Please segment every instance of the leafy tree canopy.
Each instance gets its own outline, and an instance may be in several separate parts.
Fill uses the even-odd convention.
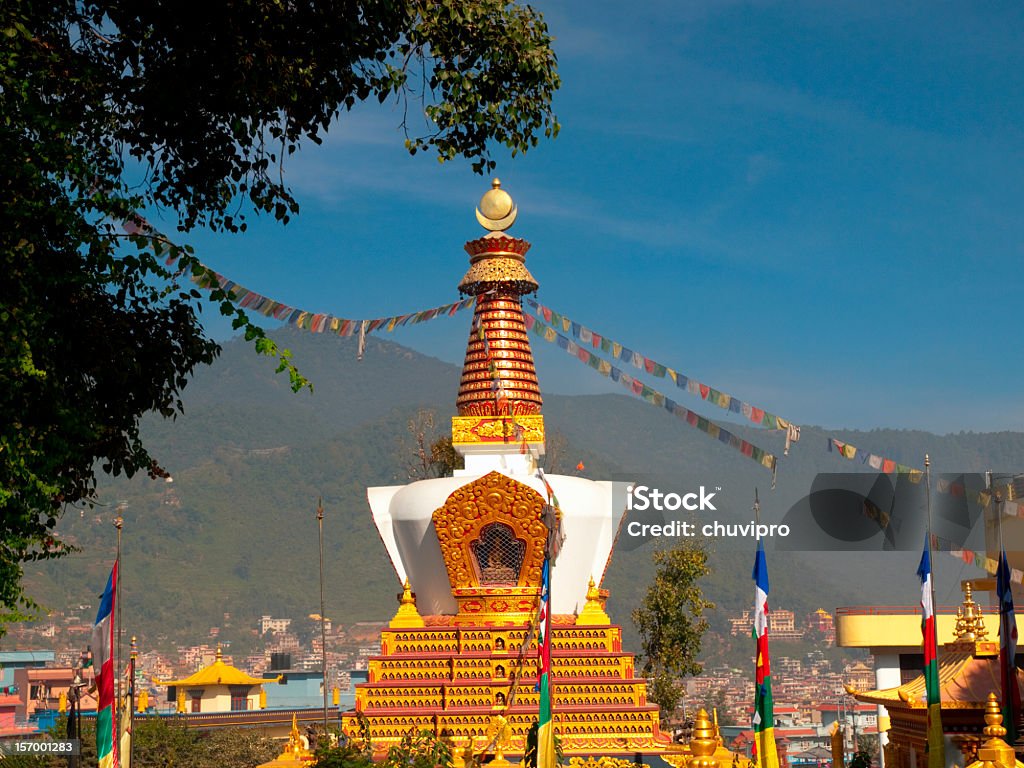
[[[0,614],[32,606],[19,584],[23,563],[65,553],[53,529],[66,506],[89,502],[95,490],[97,465],[112,474],[162,473],[139,438],[139,416],[153,410],[168,418],[181,411],[181,392],[195,366],[212,362],[219,348],[204,335],[196,316],[201,296],[178,276],[204,271],[191,253],[150,230],[126,233],[123,223],[141,225],[136,212],[157,208],[176,220],[179,234],[201,227],[242,232],[247,214],[269,215],[286,224],[299,205],[283,180],[283,163],[305,141],[320,143],[334,121],[362,101],[396,99],[425,122],[406,124],[408,151],[434,151],[441,161],[464,156],[478,173],[494,167],[490,148],[496,143],[521,153],[559,130],[550,106],[559,82],[547,27],[536,11],[500,0],[336,0],[317,3],[235,0],[189,7],[161,0],[7,1],[0,8],[0,148],[0,275],[0,489]],[[276,355],[296,390],[307,384],[288,358],[218,288],[209,297],[264,354]],[[165,256],[176,257],[178,274],[166,267]]]
[[[640,606],[633,611],[632,618],[642,638],[643,657],[642,674],[653,679],[648,698],[660,705],[664,717],[671,716],[684,695],[681,677],[698,674],[703,670],[698,660],[702,637],[708,627],[704,612],[715,607],[713,603],[705,599],[698,582],[711,572],[707,564],[707,551],[698,543],[687,538],[672,548],[653,552],[653,558],[657,571]]]

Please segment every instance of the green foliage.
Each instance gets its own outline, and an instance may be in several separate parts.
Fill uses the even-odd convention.
[[[403,736],[400,743],[392,747],[381,765],[387,768],[450,768],[453,759],[452,746],[448,739],[436,736],[430,730],[415,731],[411,730]],[[361,736],[338,746],[320,746],[316,752],[316,768],[369,768],[374,765],[371,758],[369,735],[363,726]]]
[[[716,606],[704,598],[698,582],[710,573],[707,562],[707,551],[693,539],[685,539],[672,548],[655,551],[652,558],[656,568],[655,577],[640,605],[631,615],[642,639],[643,657],[642,673],[653,680],[648,697],[660,705],[665,716],[669,716],[676,709],[683,695],[682,677],[699,674],[703,668],[697,660],[700,651],[701,639],[708,626],[703,612]]]
[[[53,531],[64,508],[94,501],[97,465],[109,475],[164,474],[140,437],[139,418],[150,411],[171,418],[182,411],[181,393],[194,369],[212,361],[219,348],[204,336],[196,314],[203,297],[180,277],[205,273],[192,251],[142,226],[136,212],[159,206],[185,234],[200,226],[243,232],[248,210],[287,223],[299,206],[285,183],[283,164],[304,139],[318,144],[339,114],[368,99],[418,100],[432,121],[422,135],[407,135],[410,153],[433,148],[441,161],[465,156],[479,172],[493,166],[489,145],[495,141],[517,153],[558,132],[550,101],[559,83],[546,26],[536,11],[499,0],[294,3],[236,0],[205,7],[199,24],[159,3],[110,0],[9,1],[0,8],[0,115],[0,142],[7,160],[0,165],[0,269],[6,283],[0,302],[0,553],[0,607],[8,617],[33,606],[20,584],[23,564],[67,553]],[[309,385],[290,359],[216,284],[208,297],[260,353],[275,357],[295,391]]]
[[[873,759],[871,753],[864,750],[861,750],[854,752],[848,764],[848,768],[871,768]]]
[[[183,721],[163,718],[137,718],[133,724],[133,764],[139,768],[253,768],[276,757],[281,747],[259,730],[248,728],[225,728],[206,732],[187,727]],[[90,719],[83,722],[83,732],[80,738],[82,752],[80,766],[95,766],[97,761],[95,723]],[[11,768],[67,768],[67,757],[48,755],[37,757],[27,757],[11,763]],[[62,717],[51,732],[54,738],[65,738],[66,722]]]
[[[399,744],[392,747],[382,764],[387,768],[450,768],[453,758],[451,744],[446,740],[436,736],[430,731],[422,730],[418,732],[410,731],[405,734]]]

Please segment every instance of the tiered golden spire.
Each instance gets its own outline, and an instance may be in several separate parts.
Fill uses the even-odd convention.
[[[988,633],[984,623],[981,606],[973,600],[971,582],[964,582],[964,600],[962,606],[958,607],[956,624],[954,632],[956,641],[976,642],[985,640]]]
[[[718,761],[714,756],[718,743],[712,723],[705,709],[701,708],[696,715],[689,747],[692,755],[688,763],[688,768],[716,768]]]
[[[483,237],[466,243],[465,248],[470,256],[470,267],[459,285],[459,291],[478,297],[472,330],[468,342],[457,401],[459,416],[510,416],[540,414],[542,401],[531,350],[522,314],[521,295],[536,292],[538,284],[525,265],[525,255],[531,246],[528,241],[506,235],[504,231],[514,223],[517,210],[512,198],[502,189],[498,179],[494,179],[491,189],[482,198],[476,214],[478,221],[490,232]]]
[[[969,768],[1013,768],[1022,764],[1016,760],[1014,749],[1003,740],[1007,733],[1006,728],[1002,726],[1003,717],[1001,711],[1000,704],[994,692],[990,693],[987,698],[984,717],[986,724],[983,733],[988,739],[979,748],[977,754],[978,761],[972,764]]]

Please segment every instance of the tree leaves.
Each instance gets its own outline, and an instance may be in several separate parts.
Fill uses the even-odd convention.
[[[198,265],[190,251],[158,237],[120,233],[120,222],[137,221],[138,212],[157,207],[176,219],[179,234],[201,227],[241,233],[253,211],[286,224],[300,210],[284,180],[284,161],[305,139],[319,144],[336,118],[366,99],[419,99],[436,118],[434,132],[409,138],[409,152],[433,148],[441,161],[463,155],[479,171],[492,167],[491,144],[498,143],[518,153],[558,130],[550,105],[559,83],[546,26],[534,10],[493,0],[440,1],[330,0],[314,3],[237,0],[205,5],[200,20],[161,0],[57,0],[51,3],[11,0],[0,6],[0,142],[6,157],[0,168],[0,329],[0,551],[0,610],[32,607],[19,585],[22,563],[63,553],[53,522],[68,505],[92,503],[98,466],[112,474],[161,473],[139,437],[138,419],[150,410],[170,418],[181,411],[181,393],[195,367],[212,362],[219,348],[205,337],[198,320],[199,294],[183,289],[163,261],[168,255],[184,271]],[[308,384],[288,356],[217,289],[208,297],[263,354],[274,356],[295,391]],[[431,84],[428,93],[411,91],[409,69],[418,65]]]

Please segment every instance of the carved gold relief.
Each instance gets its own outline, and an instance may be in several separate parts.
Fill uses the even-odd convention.
[[[544,417],[539,414],[516,415],[514,425],[511,417],[485,416],[457,416],[452,418],[452,438],[454,444],[491,443],[496,442],[520,442],[524,439],[529,443],[544,443]],[[523,434],[519,441],[515,439],[516,425],[523,429]]]
[[[480,537],[481,531],[489,523],[500,522],[510,527],[516,537],[526,543],[526,550],[517,585],[521,587],[537,587],[540,583],[547,529],[541,519],[545,501],[537,491],[500,473],[493,472],[460,488],[450,495],[444,505],[435,511],[432,518],[453,590],[481,586],[473,561],[470,544]],[[464,610],[468,609],[468,603],[461,603]],[[476,610],[485,609],[482,603]]]

